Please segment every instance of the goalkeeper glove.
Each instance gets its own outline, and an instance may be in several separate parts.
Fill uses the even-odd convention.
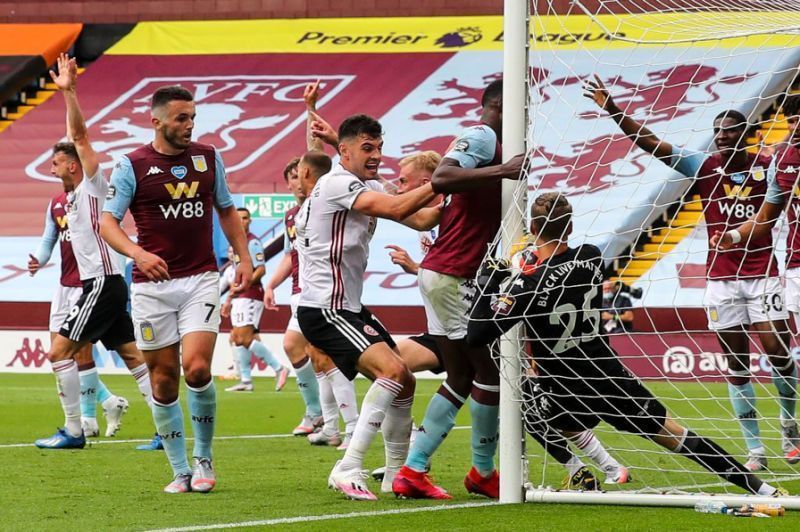
[[[480,290],[484,290],[488,287],[493,288],[499,287],[502,282],[511,275],[510,262],[505,259],[497,259],[489,256],[483,263],[480,268],[476,280],[476,284]]]

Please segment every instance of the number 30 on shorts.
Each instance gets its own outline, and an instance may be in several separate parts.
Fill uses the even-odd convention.
[[[783,304],[782,295],[779,293],[775,293],[771,294],[762,294],[762,304],[764,308],[767,313],[772,312],[783,312]]]

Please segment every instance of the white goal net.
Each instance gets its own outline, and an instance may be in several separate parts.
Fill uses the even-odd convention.
[[[607,284],[596,280],[584,291],[585,307],[553,296],[541,305],[554,328],[525,329],[520,343],[505,342],[504,356],[513,353],[522,364],[521,374],[502,373],[517,395],[517,411],[537,439],[527,436],[522,462],[529,500],[690,505],[698,494],[718,494],[735,503],[748,491],[730,473],[744,463],[769,485],[800,495],[800,465],[792,453],[800,443],[796,432],[797,344],[786,309],[800,309],[800,291],[785,291],[787,224],[781,216],[768,238],[738,243],[731,252],[709,254],[709,235],[742,225],[765,202],[770,162],[786,153],[791,130],[780,104],[794,91],[800,58],[800,1],[706,0],[536,1],[530,3],[529,86],[526,180],[521,181],[498,238],[498,255],[509,256],[526,244],[536,252],[532,237],[510,249],[508,242],[518,240],[520,216],[527,231],[533,199],[546,192],[560,192],[573,208],[569,247],[597,246]],[[675,423],[690,430],[689,437],[672,431],[677,443],[665,442],[646,421],[653,411],[648,397],[628,397],[625,390],[598,384],[588,394],[584,385],[611,367],[585,348],[596,325],[625,366],[665,408]],[[511,281],[481,291],[488,296],[524,286],[516,254]],[[571,376],[546,375],[559,353],[567,353]],[[567,294],[568,290],[542,278],[531,291]],[[591,483],[574,475],[583,462],[605,494],[587,488]],[[492,295],[493,316],[471,319],[502,321],[508,309]],[[557,269],[529,256],[528,276]],[[565,433],[572,462],[566,463],[558,457]],[[529,324],[541,323],[541,310],[524,309]],[[640,427],[644,437],[617,430],[612,425]],[[597,290],[605,293],[599,310],[591,304]],[[785,506],[800,508],[799,498],[782,497]],[[598,374],[583,374],[588,359]],[[606,447],[610,460],[597,450],[595,441]]]

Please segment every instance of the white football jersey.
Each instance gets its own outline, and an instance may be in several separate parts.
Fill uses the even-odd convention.
[[[84,176],[80,184],[72,191],[67,194],[67,203],[66,207],[68,222],[70,228],[73,251],[77,262],[81,280],[86,280],[104,276],[121,274],[120,261],[119,255],[107,245],[100,235],[100,218],[108,189],[108,184],[102,171],[99,167],[96,173],[93,177]]]
[[[361,308],[361,298],[363,287],[363,278],[368,261],[369,247],[377,222],[376,218],[351,210],[353,203],[362,192],[370,190],[384,192],[380,182],[361,180],[337,164],[332,171],[321,177],[297,214],[295,221],[297,231],[296,246],[300,260],[300,278],[303,282],[299,306],[359,312]]]

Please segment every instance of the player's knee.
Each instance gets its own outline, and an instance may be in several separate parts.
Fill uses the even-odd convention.
[[[750,375],[749,370],[741,370],[737,371],[730,371],[726,378],[728,383],[734,386],[741,386],[746,384],[750,382]]]
[[[462,397],[466,397],[469,396],[472,387],[473,375],[462,373],[452,372],[447,374],[445,381],[451,390]]]
[[[297,362],[305,357],[306,355],[305,351],[296,338],[295,338],[288,334],[283,337],[283,349],[292,363]]]
[[[198,364],[194,364],[184,370],[185,372],[184,376],[187,386],[198,388],[206,385],[210,381],[211,377],[210,368],[204,365]]]

